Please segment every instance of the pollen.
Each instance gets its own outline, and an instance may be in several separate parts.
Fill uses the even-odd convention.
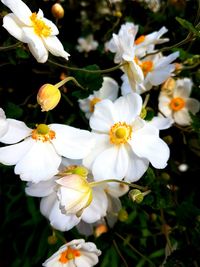
[[[184,99],[183,99],[179,97],[175,97],[177,98],[173,98],[170,103],[169,105],[172,110],[174,111],[178,111],[182,109],[183,107],[184,109],[185,103]]]
[[[153,62],[151,61],[140,61],[136,56],[134,59],[136,64],[140,66],[143,72],[144,76],[145,76],[149,73],[147,72],[151,72],[153,69]]]
[[[132,127],[124,122],[117,122],[119,123],[115,123],[111,128],[109,132],[110,140],[111,143],[117,145],[125,144],[131,138],[132,132]]]
[[[49,141],[55,138],[55,134],[56,135],[54,131],[50,130],[50,128],[45,124],[41,124],[37,125],[37,128],[32,131],[32,133],[31,137],[36,140],[38,140],[44,142]]]
[[[95,97],[90,101],[89,106],[90,104],[90,111],[91,113],[94,112],[94,108],[97,103],[101,101],[101,99],[96,97]]]
[[[140,43],[144,42],[145,38],[145,35],[142,35],[136,39],[134,43],[135,45],[139,45]]]
[[[68,247],[70,248],[68,248],[60,254],[60,256],[59,261],[63,264],[67,263],[70,260],[74,259],[75,257],[79,257],[81,254],[79,250],[75,249]]]
[[[43,20],[38,18],[36,13],[34,11],[30,17],[31,20],[33,25],[34,30],[37,35],[41,37],[46,37],[50,36],[52,31],[50,27],[46,25],[46,24]]]

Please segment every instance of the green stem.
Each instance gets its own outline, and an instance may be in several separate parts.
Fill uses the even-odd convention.
[[[120,249],[119,249],[117,244],[115,240],[113,240],[113,244],[116,251],[122,260],[124,264],[125,267],[129,267],[125,259],[120,251]]]
[[[22,43],[20,42],[17,43],[9,46],[4,47],[0,47],[0,51],[5,51],[14,49],[22,45]]]
[[[132,251],[133,251],[143,258],[144,260],[148,261],[151,265],[152,267],[156,267],[156,265],[149,259],[134,247],[130,243],[126,243],[128,247],[129,246],[130,247]],[[119,238],[125,242],[126,242],[126,239],[119,234],[115,232],[115,233]]]
[[[73,81],[77,86],[84,90],[85,90],[85,88],[81,86],[75,78],[70,76],[71,77],[68,77],[59,82],[60,83],[55,84],[55,88],[56,86],[58,88],[62,86],[69,81]]]
[[[106,69],[102,70],[90,70],[82,68],[83,69],[79,68],[66,66],[58,63],[51,60],[49,60],[47,61],[55,65],[69,70],[76,71],[80,71],[88,73],[108,73],[116,70],[120,68],[126,64],[128,63],[123,63],[111,68]]]
[[[134,188],[144,191],[148,190],[147,189],[147,187],[140,186],[132,183],[129,183],[127,182],[114,179],[106,179],[108,180],[104,180],[96,182],[91,182],[89,183],[91,187],[99,186],[99,185],[107,183],[114,182],[122,184],[127,185],[130,187]]]

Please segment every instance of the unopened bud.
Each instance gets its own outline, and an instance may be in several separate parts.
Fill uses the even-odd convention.
[[[180,73],[183,68],[183,65],[179,63],[175,63],[175,72],[176,74]]]
[[[60,100],[61,96],[60,90],[55,86],[51,84],[44,84],[39,90],[37,96],[37,101],[40,106],[41,106],[42,110],[43,111],[47,111],[51,110],[56,107]]]
[[[48,244],[52,245],[56,244],[58,239],[57,238],[55,235],[51,235],[50,237],[49,235],[47,242],[48,240]]]
[[[170,179],[170,175],[168,173],[164,172],[162,173],[161,174],[161,179],[166,180],[164,181],[169,181]]]
[[[144,197],[143,193],[138,189],[134,189],[129,192],[129,196],[132,200],[133,201],[139,204],[140,203],[143,201]]]
[[[107,226],[105,224],[101,224],[97,226],[94,231],[94,236],[97,237],[98,237],[104,233],[106,233],[108,230]]]
[[[122,210],[121,208],[118,214],[118,217],[119,221],[124,222],[128,220],[128,214],[126,210],[122,208]]]
[[[173,139],[172,136],[168,135],[168,136],[163,137],[163,140],[169,145],[173,143]]]
[[[57,3],[56,3],[52,6],[51,10],[52,14],[55,18],[60,19],[64,17],[64,10],[61,4]]]
[[[85,167],[81,166],[77,166],[72,172],[74,174],[75,174],[79,175],[83,177],[87,177],[88,173],[88,171]]]
[[[174,79],[170,77],[170,78],[167,79],[162,85],[161,90],[167,94],[168,95],[172,94],[173,91],[175,87],[176,83],[175,79]]]

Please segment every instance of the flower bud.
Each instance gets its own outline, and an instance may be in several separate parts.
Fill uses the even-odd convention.
[[[108,230],[107,226],[105,224],[101,224],[97,226],[94,231],[94,236],[97,237],[98,237],[104,233],[106,233]]]
[[[50,235],[52,236],[49,236],[47,240],[48,242],[48,244],[52,245],[56,244],[58,240],[56,236],[54,235]]]
[[[128,214],[126,210],[122,208],[122,209],[119,210],[118,217],[119,221],[124,222],[128,220]]]
[[[60,90],[55,86],[50,84],[44,84],[39,90],[37,96],[37,101],[40,106],[41,106],[42,110],[43,111],[47,111],[51,110],[56,107],[60,100],[61,96]]]
[[[132,200],[134,202],[138,203],[138,204],[142,202],[144,198],[144,196],[142,192],[138,189],[134,189],[129,192],[129,196]]]
[[[51,10],[52,14],[55,18],[60,19],[64,17],[64,10],[61,4],[60,3],[56,3],[52,6]]]
[[[92,200],[92,190],[89,183],[87,182],[86,178],[76,174],[70,174],[72,175],[67,175],[61,178],[56,181],[59,186],[57,192],[58,198],[60,202],[60,208],[63,214],[76,214],[76,216],[81,216],[83,210],[89,206]]]

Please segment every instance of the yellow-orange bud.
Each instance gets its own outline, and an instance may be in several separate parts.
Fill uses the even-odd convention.
[[[37,101],[40,106],[41,106],[42,110],[43,111],[47,111],[51,110],[56,107],[60,100],[61,96],[60,90],[55,86],[50,84],[44,84],[39,90],[37,96]]]
[[[106,225],[105,224],[101,224],[99,225],[95,228],[94,233],[95,237],[98,237],[104,233],[108,232],[108,229]]]
[[[64,17],[64,10],[61,4],[57,3],[56,3],[52,6],[51,10],[52,14],[55,18],[60,19]]]

